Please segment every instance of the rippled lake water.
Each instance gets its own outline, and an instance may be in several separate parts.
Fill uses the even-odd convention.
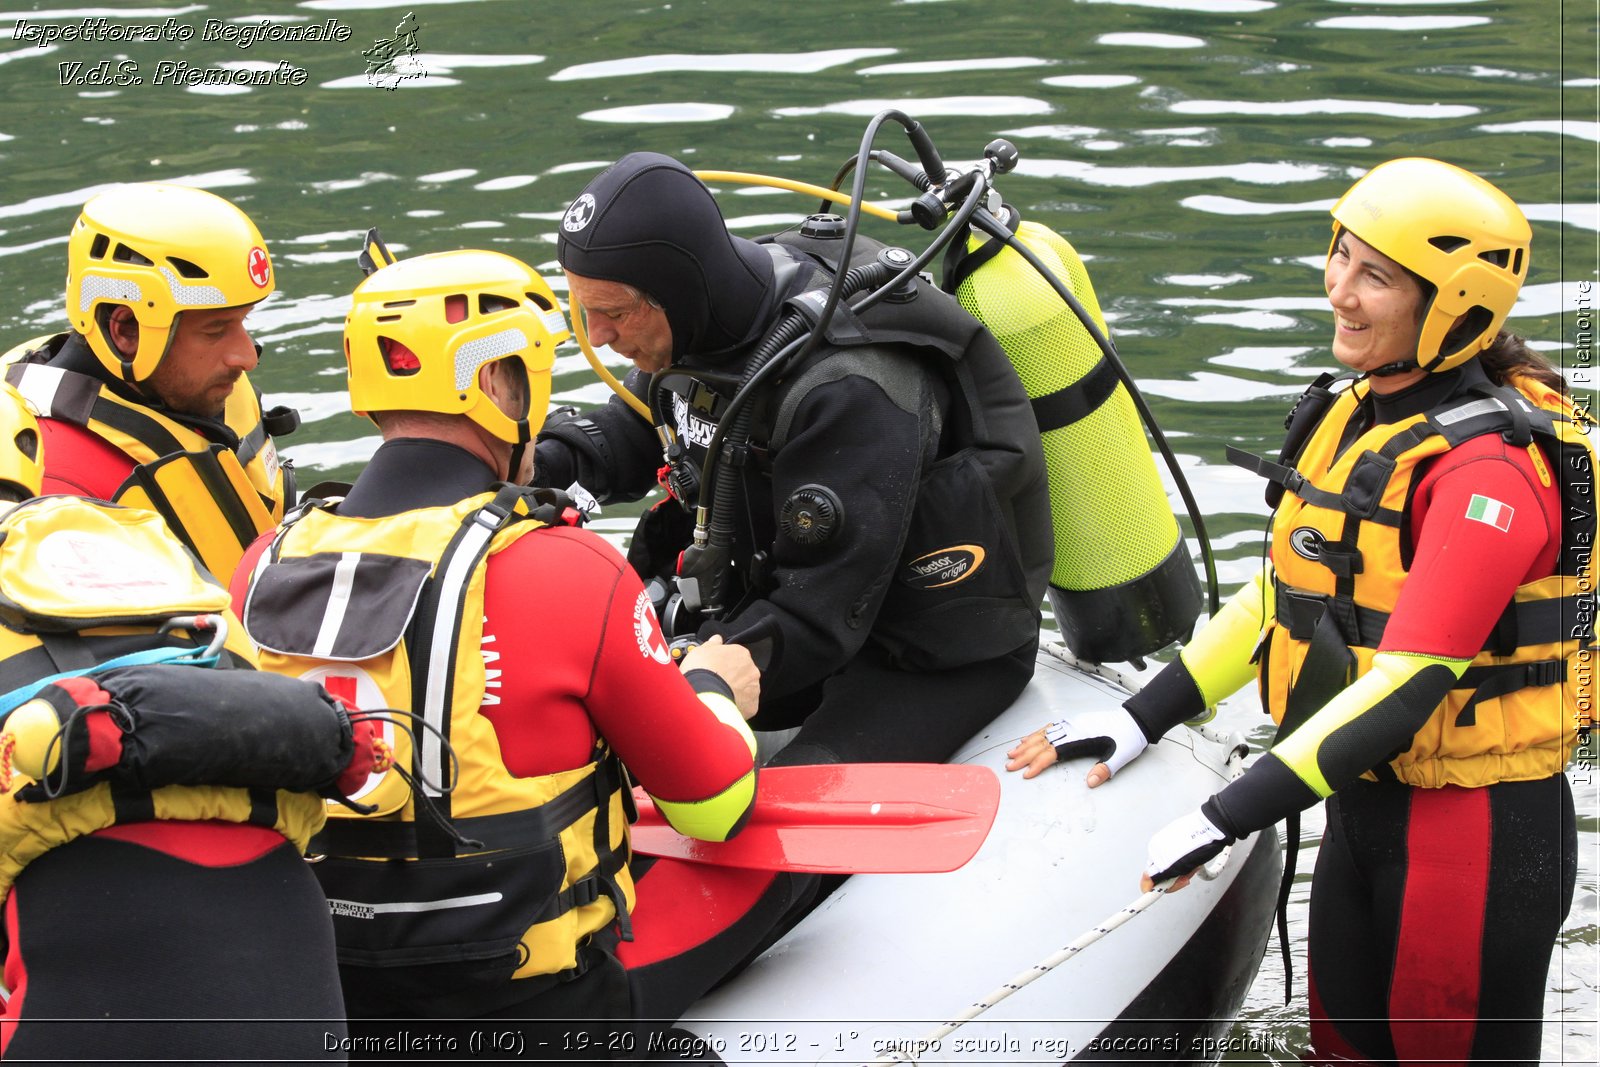
[[[1535,229],[1532,272],[1510,324],[1567,367],[1580,394],[1593,394],[1592,295],[1598,241],[1596,5],[1552,0],[765,0],[555,3],[512,0],[340,0],[98,5],[0,0],[0,348],[66,326],[61,301],[66,235],[78,205],[109,182],[160,179],[206,186],[237,201],[258,221],[279,267],[279,290],[250,320],[268,351],[256,379],[274,401],[298,405],[306,424],[285,446],[305,484],[353,474],[377,443],[369,425],[346,413],[339,336],[361,233],[375,225],[400,255],[470,246],[499,248],[545,269],[554,284],[554,229],[564,207],[600,167],[631,149],[661,150],[698,168],[752,171],[823,185],[856,149],[867,119],[891,105],[924,122],[949,161],[972,160],[997,135],[1016,142],[1022,162],[999,188],[1025,215],[1065,234],[1087,258],[1121,351],[1176,448],[1211,528],[1224,585],[1236,584],[1255,564],[1264,512],[1255,478],[1223,462],[1223,447],[1273,448],[1286,404],[1325,364],[1329,319],[1318,278],[1332,201],[1369,166],[1401,154],[1437,155],[1489,176],[1522,204]],[[1591,1063],[1596,1058],[1597,886],[1600,810],[1591,767],[1574,770],[1580,815],[1580,885],[1547,992],[1546,1060]],[[1276,953],[1270,952],[1236,1029],[1239,1061],[1290,1062],[1305,1038],[1303,973],[1288,1006]],[[796,223],[813,200],[728,184],[717,189],[732,227],[751,236]],[[588,404],[606,395],[575,349],[557,360],[556,402]],[[1304,844],[1290,922],[1303,972],[1304,899],[1315,849]],[[869,221],[874,236],[919,248],[924,234]],[[1262,739],[1258,707],[1245,700],[1224,714]],[[906,187],[875,177],[869,196],[903,207]],[[628,509],[608,509],[602,528],[619,538],[629,527]],[[387,69],[368,71],[384,41],[399,55]],[[971,960],[976,992],[989,986],[982,960]],[[909,154],[892,127],[878,145]]]

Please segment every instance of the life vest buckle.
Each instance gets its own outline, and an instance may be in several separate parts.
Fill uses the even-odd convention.
[[[1533,662],[1526,665],[1524,687],[1540,687],[1554,685],[1565,681],[1567,673],[1565,661],[1553,659]]]

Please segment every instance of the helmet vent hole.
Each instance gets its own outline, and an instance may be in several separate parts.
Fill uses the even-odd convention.
[[[105,256],[110,244],[110,238],[104,234],[97,234],[93,241],[89,253],[90,258],[97,259],[103,259]]]
[[[486,315],[502,311],[511,310],[518,306],[518,302],[513,299],[493,294],[479,294],[479,314]]]
[[[39,453],[39,441],[38,434],[31,429],[24,429],[15,435],[15,444],[18,451],[30,461],[37,461]]]
[[[1469,239],[1461,236],[1445,235],[1430,237],[1428,243],[1446,253],[1451,253],[1470,243]]]
[[[113,260],[145,266],[154,266],[153,262],[138,252],[119,243],[112,255]]]
[[[554,303],[550,300],[537,293],[530,292],[525,294],[528,300],[542,311],[550,311],[555,309]]]
[[[458,323],[464,321],[468,314],[468,300],[464,294],[453,294],[445,297],[445,318],[448,323]]]
[[[1504,269],[1510,261],[1510,249],[1503,249],[1490,250],[1479,253],[1479,258],[1497,267]]]
[[[181,277],[192,279],[208,278],[208,272],[193,262],[175,257],[168,257],[168,260]]]
[[[1522,275],[1524,260],[1524,251],[1521,247],[1514,250],[1513,260],[1511,268],[1511,273],[1518,276]]]
[[[387,337],[380,336],[377,341],[389,373],[394,376],[403,377],[414,375],[421,369],[418,357],[406,346],[400,342]]]

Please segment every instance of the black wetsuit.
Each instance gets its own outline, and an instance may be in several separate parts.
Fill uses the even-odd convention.
[[[697,630],[749,645],[764,669],[757,729],[802,728],[775,763],[942,760],[1016,698],[1032,674],[1042,598],[1052,552],[1041,441],[1024,391],[997,342],[947,295],[921,283],[912,301],[881,303],[859,318],[841,310],[828,340],[756,405],[749,452],[731,508],[737,520],[727,610]],[[827,289],[841,242],[784,237],[766,245],[729,236],[710,194],[680,163],[642,152],[626,157],[589,184],[593,209],[576,229],[564,226],[558,250],[564,266],[579,275],[633,285],[661,302],[672,328],[673,350],[667,405],[696,470],[734,388],[691,384],[679,371],[723,372],[737,382],[759,361],[762,340],[791,300]],[[662,457],[653,427],[616,397],[602,408],[548,423],[536,447],[536,482],[562,488],[577,480],[603,501],[637,499],[654,488]],[[642,520],[630,558],[647,579],[671,569],[690,532],[686,510],[669,499]],[[838,515],[830,535],[797,526],[792,512],[815,501],[818,486]],[[625,383],[638,397],[648,396],[651,377],[634,370]],[[851,260],[861,262],[874,248],[862,238]]]
[[[345,1061],[346,1027],[335,969],[327,902],[295,846],[264,829],[229,824],[202,836],[203,823],[171,825],[172,854],[147,841],[117,840],[108,832],[80,837],[41,856],[22,871],[6,901],[5,925],[11,948],[6,974],[21,1017],[5,1044],[5,1062],[104,1062],[108,1060],[278,1062],[285,1059]]]

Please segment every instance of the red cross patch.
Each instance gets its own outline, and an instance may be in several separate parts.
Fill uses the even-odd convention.
[[[259,288],[266,288],[270,278],[270,265],[268,257],[263,248],[256,246],[250,250],[247,260],[247,269],[252,282]]]

